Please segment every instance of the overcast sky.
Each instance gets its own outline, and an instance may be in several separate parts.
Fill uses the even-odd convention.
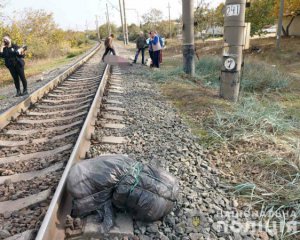
[[[107,3],[111,21],[118,25],[120,25],[119,0],[44,0],[6,0],[7,2],[4,13],[9,16],[15,11],[19,12],[26,8],[39,9],[43,9],[54,14],[54,17],[57,24],[64,29],[72,29],[85,30],[87,25],[89,29],[95,29],[95,15],[99,16],[100,25],[106,22],[105,12]],[[166,20],[168,16],[168,4],[170,1],[171,11],[171,19],[175,19],[179,17],[181,13],[181,0],[125,0],[126,4],[128,23],[137,23],[141,16],[152,8],[160,9],[163,13]],[[225,0],[205,0],[213,7],[217,6],[220,2],[225,2]],[[196,5],[197,0],[194,0]]]

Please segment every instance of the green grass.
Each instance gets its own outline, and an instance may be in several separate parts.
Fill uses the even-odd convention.
[[[219,79],[221,66],[221,59],[217,57],[211,56],[206,56],[202,58],[196,63],[195,70],[196,77],[207,86],[216,87],[218,87],[220,83]]]
[[[300,222],[300,122],[299,79],[290,76],[289,72],[260,61],[247,60],[245,66],[241,83],[243,92],[238,103],[229,103],[218,98],[219,79],[221,64],[221,58],[212,56],[204,56],[196,64],[196,76],[192,78],[187,77],[179,66],[170,61],[166,61],[170,66],[165,66],[159,71],[154,71],[148,75],[157,81],[163,83],[163,92],[174,101],[180,112],[195,134],[199,135],[200,143],[207,151],[206,157],[226,174],[222,177],[234,183],[233,192],[246,200],[247,204],[252,205],[257,210],[263,210],[272,214],[263,220],[269,221],[286,222],[295,220]],[[279,234],[279,239],[290,239],[294,236],[300,235],[300,231],[290,232],[282,228]],[[296,218],[289,215],[292,211],[296,212]]]
[[[232,111],[223,111],[225,109],[215,108],[215,115],[204,124],[204,128],[208,128],[206,139],[215,139],[211,143],[217,147],[221,145],[231,145],[238,146],[239,142],[252,139],[255,142],[262,142],[263,144],[269,142],[277,142],[282,150],[270,148],[256,150],[250,148],[245,152],[240,152],[240,154],[245,156],[247,168],[251,171],[251,166],[259,167],[261,173],[256,177],[261,179],[249,180],[234,187],[234,193],[247,200],[253,206],[259,208],[263,208],[267,211],[271,211],[274,215],[268,218],[269,221],[287,221],[300,220],[300,139],[292,135],[300,126],[299,121],[289,117],[289,114],[278,104],[266,99],[258,99],[254,97],[246,97],[232,107]],[[287,239],[292,234],[285,229],[282,229],[279,235],[282,239]],[[294,219],[287,215],[289,213],[298,211],[298,217]],[[285,148],[290,149],[288,155],[280,151],[286,151]]]
[[[274,90],[287,88],[292,80],[292,77],[285,73],[278,70],[277,68],[261,62],[255,63],[257,62],[250,61],[245,63],[245,67],[242,76],[241,85],[243,90],[249,92]]]
[[[259,91],[257,92],[272,90],[283,89],[288,87],[290,82],[292,81],[292,77],[287,74],[282,72],[275,67],[262,62],[246,61],[244,68],[242,72],[241,83],[241,87],[245,92],[250,92]],[[196,65],[196,77],[206,85],[206,86],[219,87],[220,81],[219,79],[221,66],[221,58],[213,56],[205,56],[198,61]]]
[[[287,74],[270,65],[260,62],[246,61],[245,66],[242,73],[241,86],[242,90],[246,92],[257,92],[270,91],[275,90],[284,89],[288,87],[293,78]],[[191,80],[200,82],[209,87],[218,88],[220,84],[221,58],[214,56],[203,56],[200,60],[196,62],[195,69],[195,77]],[[149,73],[144,73],[149,77],[160,82],[164,82],[171,79],[176,80],[188,77],[184,75],[182,67],[177,64],[174,68],[174,61],[167,59],[164,63],[163,67],[157,71],[154,70]]]
[[[246,97],[234,106],[232,112],[226,112],[222,109],[215,109],[214,127],[220,132],[220,135],[233,137],[240,135],[244,135],[247,133],[254,134],[256,133],[261,135],[272,134],[270,135],[284,134],[295,129],[298,124],[291,119],[286,117],[284,110],[277,104],[270,101],[266,99],[265,100],[261,99],[259,100],[254,97]]]
[[[86,51],[92,46],[90,45],[86,45],[82,47],[73,48],[69,51],[66,57],[67,58],[73,58],[80,55]]]
[[[176,106],[181,109],[181,114],[194,132],[199,136],[201,146],[212,152],[217,152],[221,149],[238,149],[237,154],[231,152],[230,163],[234,166],[230,170],[244,173],[242,178],[238,180],[239,184],[233,187],[232,192],[244,199],[256,209],[263,209],[274,214],[266,220],[280,222],[296,220],[284,215],[292,211],[300,211],[300,141],[295,134],[300,127],[300,120],[294,115],[299,104],[299,99],[296,95],[274,94],[275,99],[264,94],[256,94],[248,93],[241,97],[239,102],[235,104],[223,105],[217,102],[218,98],[206,97],[206,103],[203,91],[196,92],[197,85],[194,84],[194,79],[189,83],[179,70],[181,68],[175,68],[173,72],[170,70],[151,73],[160,81],[168,79],[163,86],[170,90],[164,92],[172,96]],[[199,74],[209,74],[219,68],[214,62],[214,58],[197,68]],[[197,120],[190,116],[199,115],[199,109],[211,108],[213,113]],[[279,235],[281,239],[288,239],[294,234],[283,228]],[[251,172],[253,168],[260,168],[260,173],[255,175],[245,173]],[[242,145],[242,149],[238,148],[241,142],[254,142],[254,145]],[[236,158],[241,155],[245,162],[239,162]],[[266,90],[270,85],[269,83],[262,87]],[[226,151],[221,150],[221,154],[226,155]],[[218,75],[212,75],[216,80]],[[245,151],[243,146],[249,146]],[[211,86],[213,84],[205,84]]]
[[[69,53],[67,56],[67,58],[73,58],[77,56],[78,54],[73,53]]]
[[[146,71],[142,73],[145,77],[152,79],[158,82],[163,83],[172,79],[173,80],[183,80],[181,79],[185,76],[181,67],[174,67],[176,68],[158,69],[153,69],[150,71]]]

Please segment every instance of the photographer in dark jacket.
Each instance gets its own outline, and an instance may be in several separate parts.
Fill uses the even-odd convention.
[[[21,48],[14,44],[12,42],[9,36],[5,36],[2,41],[2,42],[0,50],[0,57],[4,58],[5,60],[5,65],[9,70],[14,80],[14,82],[17,92],[16,96],[20,96],[28,94],[27,89],[27,81],[25,77],[24,69],[25,63],[23,59],[25,55],[26,46]],[[21,95],[20,84],[20,80],[21,80],[23,87],[23,92]]]

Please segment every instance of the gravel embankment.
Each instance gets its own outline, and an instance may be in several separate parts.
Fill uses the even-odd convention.
[[[28,86],[28,90],[29,94],[33,92],[41,87],[45,85],[60,74],[64,72],[66,70],[72,65],[86,54],[86,53],[83,54],[75,58],[70,62],[66,64],[56,68],[46,71],[41,74],[27,78]],[[16,93],[16,90],[12,79],[10,84],[4,87],[0,88],[0,114],[9,108],[19,103],[25,99],[28,95],[27,96],[15,97]],[[22,92],[23,88],[22,83],[20,82],[21,90]],[[88,52],[90,51],[92,50],[88,50]]]
[[[125,124],[127,128],[118,132],[114,130],[113,134],[130,138],[129,144],[116,146],[94,146],[90,151],[91,156],[107,153],[124,153],[141,162],[164,168],[178,178],[180,183],[180,194],[177,206],[172,212],[161,221],[150,223],[135,222],[134,231],[137,239],[149,240],[158,239],[164,240],[171,239],[175,240],[226,239],[272,239],[273,233],[267,233],[262,230],[256,233],[248,231],[247,223],[258,223],[258,214],[251,211],[251,220],[245,207],[239,206],[238,202],[232,195],[228,194],[228,187],[220,181],[217,170],[210,167],[210,163],[204,157],[203,149],[198,143],[198,138],[192,134],[190,130],[182,120],[175,108],[160,94],[157,84],[149,79],[144,79],[142,72],[152,70],[140,65],[135,65],[129,68],[128,73],[123,75],[124,98],[122,98],[123,106],[126,110]],[[100,128],[96,134],[104,135]],[[120,55],[126,54],[120,50]]]

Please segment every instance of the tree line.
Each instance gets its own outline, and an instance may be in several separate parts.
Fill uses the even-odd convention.
[[[259,34],[257,35],[263,34],[263,28],[268,25],[274,25],[278,18],[279,8],[280,4],[280,0],[251,0],[251,6],[246,9],[246,22],[251,22],[251,35]],[[216,8],[210,8],[209,4],[202,1],[201,0],[195,12],[195,16],[196,28],[199,31],[203,31],[209,27],[216,26],[223,26],[224,22],[223,12],[225,6],[223,2]],[[287,27],[283,28],[283,32],[287,37],[289,34],[289,28],[294,20],[296,16],[300,14],[300,0],[284,0],[284,16],[290,16],[289,21]]]
[[[128,25],[129,40],[134,41],[137,37],[140,31],[147,32],[154,29],[158,31],[163,37],[174,37],[181,31],[181,17],[170,22],[166,20],[163,20],[163,14],[161,10],[153,8],[148,11],[147,13],[142,16],[142,21],[139,25],[135,24]],[[246,22],[251,22],[251,35],[260,35],[264,33],[264,27],[276,24],[278,17],[280,0],[251,0],[251,7],[247,8],[246,13]],[[212,8],[209,3],[200,0],[194,12],[195,24],[195,32],[204,32],[215,26],[224,26],[224,10],[225,4],[223,3],[219,4],[216,8]],[[285,0],[284,16],[289,16],[289,21],[286,27],[282,28],[284,35],[289,36],[289,28],[297,15],[300,15],[300,0]],[[118,27],[114,24],[111,24],[111,31],[117,34],[121,41],[122,35],[122,27]],[[108,36],[107,24],[104,24],[99,27],[101,37],[105,37]],[[171,26],[171,32],[169,32],[169,23]]]
[[[56,24],[52,13],[49,13],[43,10],[36,10],[28,9],[14,14],[14,16],[4,16],[1,12],[4,7],[0,0],[0,17],[4,20],[0,22],[0,38],[7,34],[10,36],[17,45],[28,45],[27,57],[37,59],[48,58],[67,55],[72,48],[80,46],[87,43],[88,40],[85,32],[69,30],[63,30]],[[89,33],[90,38],[96,38],[95,32]]]
[[[153,8],[146,13],[142,16],[142,22],[139,24],[132,24],[128,25],[128,37],[129,41],[134,41],[142,30],[146,35],[150,32],[148,31],[154,30],[158,31],[160,35],[168,38],[171,37],[175,37],[177,33],[180,28],[180,19],[173,20],[170,22],[167,20],[163,20],[163,13],[161,10]],[[112,22],[110,25],[111,32],[117,34],[119,40],[123,40],[122,31],[122,26],[118,26]],[[101,38],[104,38],[108,36],[108,28],[107,24],[102,24],[99,28]],[[171,33],[169,29],[170,29],[171,27]]]
[[[5,20],[0,22],[0,35],[9,34],[14,41],[20,45],[26,44],[30,46],[28,52],[28,57],[37,58],[45,58],[58,56],[68,54],[71,48],[77,47],[87,43],[88,39],[96,39],[96,35],[95,31],[84,32],[69,30],[63,30],[54,22],[53,14],[42,10],[36,10],[28,9],[14,14],[14,16],[4,16],[3,11],[5,6],[3,0],[0,0],[0,18]],[[167,38],[174,37],[181,32],[181,17],[172,21],[163,20],[163,14],[161,10],[153,8],[143,15],[140,24],[132,24],[128,26],[129,40],[134,41],[137,37],[140,31],[142,31],[147,34],[150,30],[157,30],[159,34]],[[246,21],[251,23],[251,35],[259,34],[263,33],[263,28],[268,25],[272,25],[276,23],[278,16],[280,0],[251,0],[251,8],[247,8],[246,15]],[[223,12],[225,4],[221,3],[217,8],[211,8],[210,5],[200,0],[195,10],[195,32],[202,32],[213,26],[223,26],[224,22]],[[285,0],[285,5],[284,14],[289,17],[289,22],[282,32],[288,36],[290,27],[296,16],[300,14],[300,0]],[[111,24],[111,31],[117,34],[119,40],[122,40],[122,27]],[[106,24],[102,24],[99,28],[101,38],[108,36],[108,29]]]

